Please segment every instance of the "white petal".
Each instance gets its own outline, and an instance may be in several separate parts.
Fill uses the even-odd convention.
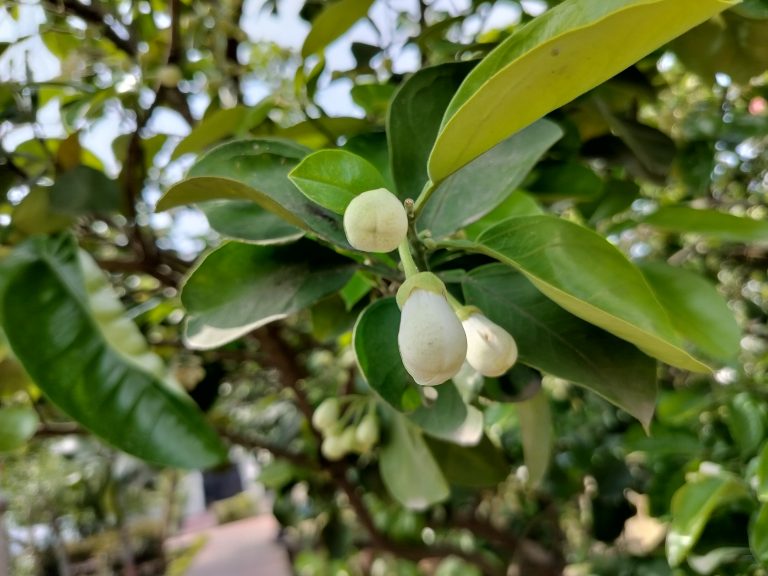
[[[467,337],[467,361],[476,370],[485,376],[492,377],[500,376],[509,370],[516,361],[518,353],[516,344],[512,336],[505,330],[481,314],[474,313],[462,323]]]

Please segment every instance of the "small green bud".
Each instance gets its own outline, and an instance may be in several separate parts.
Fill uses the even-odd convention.
[[[346,208],[343,219],[344,229],[348,240],[351,246],[361,251],[385,253],[395,250],[406,237],[408,228],[408,218],[404,206],[396,196],[384,188],[364,192],[353,199]]]
[[[330,435],[325,437],[321,445],[321,452],[326,459],[332,461],[338,461],[348,452],[340,435]]]
[[[335,398],[327,398],[316,409],[312,417],[312,423],[315,428],[320,431],[326,433],[330,431],[334,427],[338,420],[339,416],[339,401]]]
[[[361,453],[367,452],[379,441],[379,430],[378,421],[374,413],[370,413],[362,420],[355,430],[355,438],[358,449]]]

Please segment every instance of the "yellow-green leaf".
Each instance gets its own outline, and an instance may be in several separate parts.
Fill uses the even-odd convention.
[[[449,105],[429,161],[429,173],[433,182],[438,182],[512,134],[605,81],[659,47],[735,3],[731,0],[567,0],[519,29],[493,51],[470,73]]]

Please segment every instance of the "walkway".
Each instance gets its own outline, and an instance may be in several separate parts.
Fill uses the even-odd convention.
[[[277,521],[270,515],[262,515],[251,518],[208,528],[200,531],[189,532],[171,539],[169,546],[176,547],[193,542],[203,534],[207,539],[202,549],[195,557],[185,576],[288,576],[292,574],[286,552],[276,541],[278,530]]]

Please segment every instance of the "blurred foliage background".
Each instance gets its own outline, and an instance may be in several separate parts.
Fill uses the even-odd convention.
[[[6,2],[0,11],[0,258],[29,236],[70,230],[108,276],[130,318],[228,442],[254,452],[297,574],[537,574],[601,575],[766,574],[768,555],[768,445],[766,440],[768,211],[768,2],[749,0],[688,33],[550,116],[566,132],[520,187],[551,213],[597,230],[637,262],[663,259],[709,278],[727,299],[742,332],[739,359],[707,377],[660,366],[658,407],[648,436],[637,422],[593,393],[545,375],[542,381],[552,400],[554,440],[550,470],[538,489],[527,486],[516,405],[542,383],[536,374],[505,379],[479,399],[489,437],[502,453],[507,476],[489,484],[458,475],[449,501],[418,512],[406,510],[389,496],[379,476],[376,451],[331,462],[318,455],[318,436],[309,423],[315,408],[327,397],[346,397],[353,406],[365,406],[369,393],[355,370],[349,334],[361,304],[380,293],[369,285],[324,299],[302,312],[212,352],[188,350],[180,339],[179,283],[202,251],[221,242],[213,208],[205,208],[211,225],[196,208],[153,213],[160,192],[180,179],[197,156],[215,144],[241,136],[285,137],[313,148],[363,144],[381,132],[392,96],[409,73],[425,66],[482,57],[514,30],[557,1],[398,2],[360,2],[352,23],[325,21],[318,50],[300,54],[304,32],[331,7],[329,2],[154,0],[52,1]],[[161,574],[167,565],[160,544],[179,522],[178,473],[128,458],[94,438],[46,399],[3,345],[0,368],[0,488],[7,503],[6,524],[27,537],[14,542],[13,574],[56,574],[91,561],[92,573]],[[693,537],[689,556],[675,560],[665,552],[665,534],[671,520]],[[480,451],[465,464],[481,479],[486,461]],[[46,526],[40,539],[18,528]],[[714,216],[703,219],[690,208],[711,209]],[[218,215],[232,231],[236,215]],[[753,228],[728,216],[750,217]],[[316,55],[337,36],[326,57]],[[345,53],[341,70],[332,53]]]

